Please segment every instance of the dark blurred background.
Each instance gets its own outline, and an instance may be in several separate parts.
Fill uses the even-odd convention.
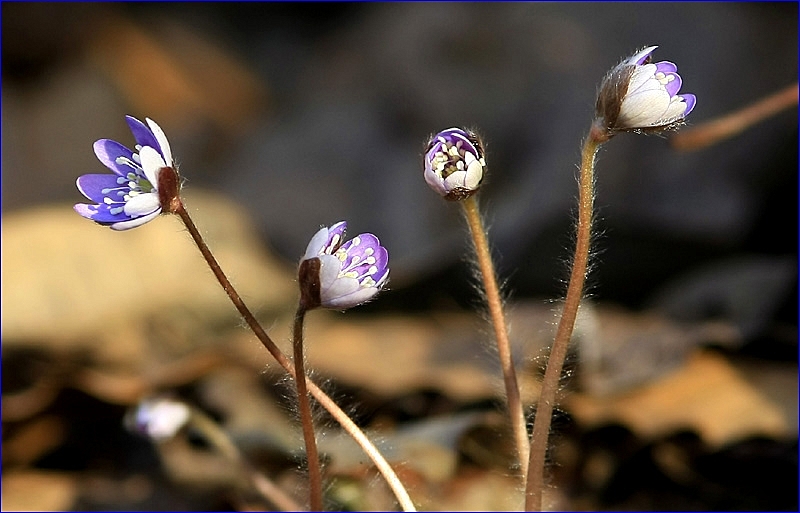
[[[426,307],[442,298],[431,292],[461,281],[441,278],[463,271],[464,232],[457,208],[440,200],[421,181],[420,157],[428,135],[454,125],[474,127],[484,136],[490,173],[481,196],[502,273],[517,294],[548,297],[562,293],[563,261],[568,251],[579,145],[591,119],[596,87],[606,70],[643,45],[659,44],[655,59],[677,62],[686,91],[696,93],[699,104],[688,122],[694,125],[741,107],[792,83],[797,77],[797,5],[793,3],[468,3],[349,4],[171,3],[86,4],[10,3],[3,5],[3,213],[45,202],[81,200],[72,182],[79,173],[102,172],[91,151],[92,141],[105,136],[130,143],[122,114],[157,119],[169,136],[189,187],[211,188],[229,195],[249,210],[269,244],[291,262],[318,226],[347,218],[352,232],[373,231],[392,252],[393,287],[400,306]],[[794,111],[781,113],[734,138],[693,153],[677,153],[662,138],[622,135],[602,149],[598,165],[599,255],[593,291],[600,298],[639,306],[654,290],[681,272],[734,254],[784,256],[796,253],[797,116]],[[469,289],[446,292],[457,300]]]
[[[421,155],[429,135],[452,126],[470,126],[485,138],[489,173],[480,195],[500,273],[514,299],[555,299],[563,295],[571,238],[580,144],[591,122],[597,87],[604,74],[622,58],[647,45],[660,45],[653,58],[677,63],[684,91],[696,94],[699,102],[688,120],[689,128],[732,112],[798,81],[798,3],[78,3],[2,3],[2,215],[38,206],[83,201],[73,182],[79,174],[104,172],[91,150],[95,139],[110,138],[132,145],[124,114],[155,119],[167,133],[189,190],[213,190],[238,202],[254,220],[264,243],[291,267],[317,228],[346,218],[352,235],[366,230],[377,234],[391,253],[392,290],[359,312],[471,311],[475,305],[464,225],[457,206],[441,200],[422,180]],[[677,152],[665,137],[622,134],[600,151],[597,170],[597,248],[589,292],[599,304],[618,304],[633,311],[656,310],[678,321],[720,320],[733,324],[743,337],[739,352],[767,360],[797,360],[798,118],[794,107],[753,126],[741,134],[697,151]]]

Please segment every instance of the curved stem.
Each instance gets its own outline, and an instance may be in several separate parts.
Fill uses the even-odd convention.
[[[562,369],[582,296],[588,266],[594,193],[594,167],[597,150],[604,139],[600,132],[593,128],[583,146],[579,184],[579,203],[576,233],[576,242],[569,284],[560,319],[543,380],[535,416],[531,444],[525,506],[526,511],[541,511],[544,482],[545,458],[552,415]]]
[[[302,430],[306,448],[307,463],[309,476],[310,507],[312,511],[322,511],[323,506],[322,495],[322,481],[319,458],[313,425],[313,418],[305,379],[296,379],[299,409],[301,418]],[[296,376],[301,377],[307,377],[304,366],[303,343],[303,324],[306,310],[301,305],[296,312],[293,333],[293,357]]]
[[[268,501],[283,511],[300,511],[302,508],[267,477],[256,470],[243,458],[239,450],[224,430],[213,420],[202,412],[195,408],[190,408],[189,423],[205,436],[206,440],[224,456],[238,466],[248,477],[257,491]]]
[[[528,461],[529,443],[519,387],[513,362],[507,328],[501,299],[491,255],[481,217],[476,196],[473,195],[461,202],[473,240],[475,251],[483,282],[486,299],[494,330],[504,381],[511,424],[516,446],[521,475],[525,480],[528,470]]]
[[[676,150],[689,151],[698,150],[739,134],[754,125],[786,109],[794,107],[798,104],[798,96],[799,92],[798,83],[795,83],[755,102],[743,108],[717,118],[683,130],[670,138],[670,143]]]
[[[218,281],[242,317],[259,340],[278,363],[296,380],[297,375],[293,366],[288,359],[271,339],[241,298],[220,267],[182,203],[173,206],[171,211],[180,217]],[[304,380],[309,392],[337,421],[360,446],[369,457],[387,482],[404,511],[416,511],[408,493],[394,471],[383,456],[362,431],[333,400],[311,381],[306,376]]]

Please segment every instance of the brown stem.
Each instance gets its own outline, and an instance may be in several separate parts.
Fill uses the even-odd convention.
[[[671,145],[678,150],[689,151],[701,149],[738,134],[755,124],[769,117],[798,104],[798,84],[796,83],[757,101],[743,108],[693,127],[687,128],[670,138]]]
[[[277,362],[289,373],[292,378],[297,379],[297,375],[293,366],[288,359],[271,339],[241,298],[220,267],[182,203],[178,201],[169,210],[180,217],[221,286],[255,335]],[[361,430],[333,400],[311,381],[306,376],[305,383],[309,392],[337,421],[360,446],[370,458],[386,480],[404,511],[416,511],[408,493],[394,471],[383,456]]]
[[[322,495],[322,481],[319,457],[315,437],[311,408],[305,379],[296,379],[298,399],[303,435],[305,441],[309,478],[310,506],[312,511],[322,511],[323,506]],[[302,306],[296,311],[293,334],[293,356],[296,376],[306,377],[304,365],[303,344],[303,324],[306,311]]]
[[[506,323],[492,259],[481,217],[476,196],[471,196],[461,202],[470,229],[483,282],[487,302],[494,330],[504,381],[511,424],[516,446],[521,475],[524,480],[528,470],[528,462],[526,457],[529,451],[529,444],[526,425],[518,383],[512,358]]]
[[[252,467],[242,456],[239,450],[224,430],[212,419],[196,408],[191,408],[189,422],[192,426],[205,436],[206,440],[225,457],[238,466],[248,477],[257,491],[268,501],[276,506],[282,511],[301,511],[301,506],[279,488],[275,483]]]
[[[598,146],[607,138],[600,130],[593,128],[583,147],[579,185],[579,204],[576,234],[576,242],[569,284],[560,320],[550,354],[542,384],[535,417],[531,443],[525,506],[526,511],[541,511],[544,482],[545,458],[552,415],[562,369],[582,296],[588,265],[593,209],[594,164]]]

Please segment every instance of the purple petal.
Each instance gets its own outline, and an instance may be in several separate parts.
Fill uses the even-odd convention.
[[[677,67],[674,63],[667,61],[663,61],[656,63],[656,70],[666,74],[669,73],[673,73],[677,72]]]
[[[77,213],[86,218],[104,224],[112,223],[130,220],[131,218],[123,212],[112,214],[109,210],[109,206],[104,204],[95,205],[91,204],[76,204],[73,208]]]
[[[341,245],[346,231],[347,225],[346,221],[340,221],[331,226],[328,231],[328,239],[326,243],[326,247],[329,247],[333,250],[330,252],[336,251]]]
[[[117,174],[121,176],[127,176],[133,169],[128,166],[118,164],[116,161],[118,157],[123,157],[132,160],[133,153],[130,149],[115,141],[108,139],[102,139],[95,142],[93,146],[96,156],[104,165]]]
[[[470,140],[467,133],[463,130],[458,128],[451,128],[437,134],[437,137],[443,137],[447,140],[449,144],[454,145],[459,141],[462,141],[462,148],[476,155],[478,154],[477,150]]]
[[[365,233],[357,236],[343,244],[340,248],[347,253],[347,258],[343,263],[343,267],[348,268],[356,258],[361,263],[356,265],[356,269],[360,269],[364,267],[368,267],[375,264],[369,263],[365,260],[369,257],[368,252],[373,254],[380,246],[378,239],[373,235],[369,233]]]
[[[441,140],[436,139],[431,146],[431,148],[427,151],[426,156],[426,161],[430,161],[435,154],[441,151],[441,149],[444,144]]]
[[[379,246],[375,251],[374,255],[376,262],[374,265],[380,269],[385,268],[388,264],[388,251],[383,246]]]
[[[152,132],[149,127],[137,119],[131,116],[126,116],[126,120],[132,133],[138,145],[143,146],[141,147],[148,146],[153,148],[162,154],[162,150],[155,136]]]
[[[387,266],[382,272],[380,271],[374,275],[372,275],[373,280],[375,280],[377,288],[381,289],[387,280],[389,272],[389,268]]]
[[[695,106],[696,102],[696,97],[694,94],[690,94],[682,94],[680,95],[683,99],[687,105],[686,109],[683,115],[685,118],[692,111]]]
[[[682,84],[682,79],[678,74],[674,73],[668,73],[665,75],[675,77],[665,85],[665,90],[669,93],[670,97],[675,96],[679,91]]]
[[[104,203],[104,198],[109,197],[113,200],[117,196],[112,192],[107,189],[116,189],[123,187],[127,190],[129,190],[126,185],[120,185],[118,182],[119,177],[115,175],[103,174],[87,174],[79,177],[76,181],[77,189],[87,198],[98,203]]]

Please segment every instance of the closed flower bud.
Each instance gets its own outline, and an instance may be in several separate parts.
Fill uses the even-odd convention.
[[[457,128],[450,128],[435,135],[428,143],[424,157],[424,177],[429,186],[447,200],[462,200],[477,192],[483,179],[486,167],[482,143],[476,134],[470,131]]]
[[[597,124],[605,130],[607,138],[619,131],[654,132],[677,128],[694,108],[696,101],[695,94],[679,94],[682,83],[675,64],[667,61],[651,63],[651,55],[658,46],[649,46],[624,60],[608,73],[601,85],[596,106]]]

